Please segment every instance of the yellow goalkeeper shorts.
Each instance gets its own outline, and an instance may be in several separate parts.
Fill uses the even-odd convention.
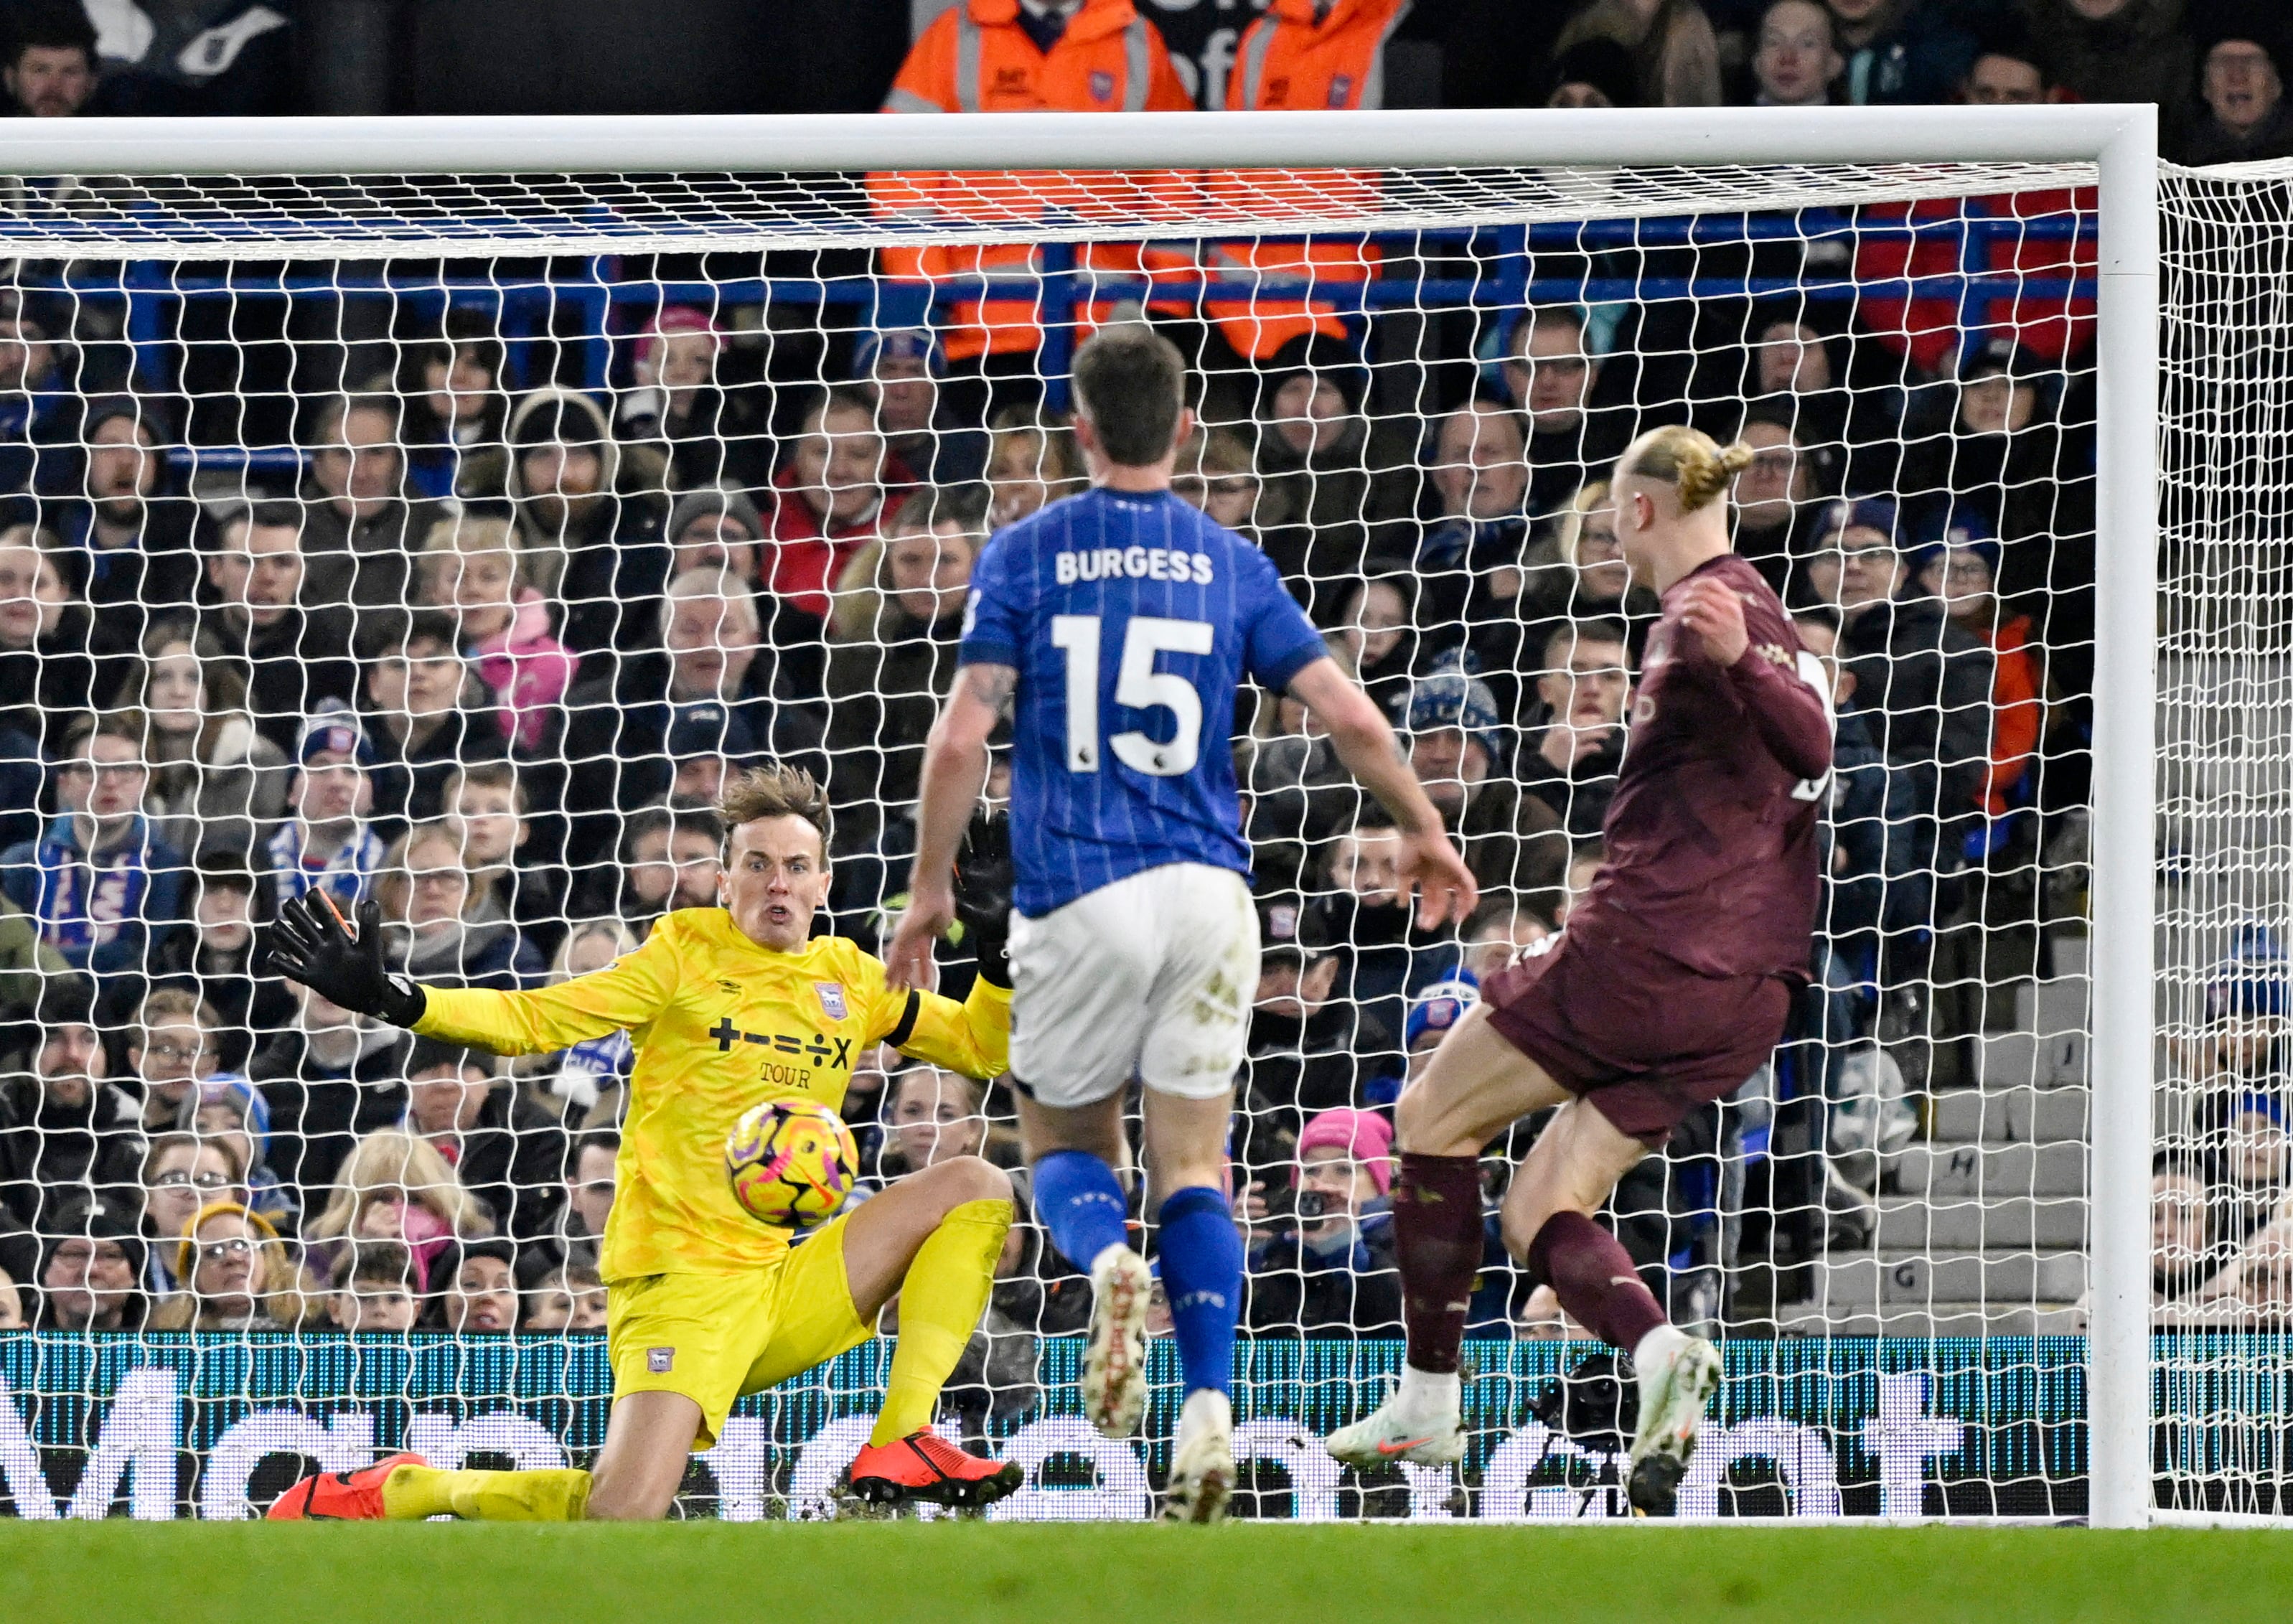
[[[853,1304],[843,1255],[844,1216],[827,1224],[766,1269],[639,1276],[608,1285],[607,1342],[616,1398],[640,1392],[671,1392],[692,1398],[702,1410],[693,1448],[712,1446],[736,1398],[778,1384],[868,1339],[873,1329],[862,1322]]]

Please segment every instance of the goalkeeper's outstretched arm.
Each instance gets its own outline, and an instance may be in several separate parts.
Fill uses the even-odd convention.
[[[385,970],[379,909],[372,901],[359,905],[355,934],[323,890],[281,904],[270,946],[271,966],[345,1008],[427,1036],[510,1055],[552,1053],[585,1039],[642,1025],[658,1014],[673,992],[674,966],[660,938],[610,966],[550,988],[523,991],[426,987]]]

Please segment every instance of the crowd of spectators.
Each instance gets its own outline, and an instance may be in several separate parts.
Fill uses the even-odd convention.
[[[721,833],[710,804],[728,772],[770,756],[810,768],[836,805],[831,927],[871,944],[905,878],[922,739],[951,679],[969,572],[993,530],[1082,487],[1074,435],[1027,354],[951,352],[960,324],[824,332],[795,377],[776,363],[762,315],[670,301],[618,315],[604,388],[534,376],[479,300],[408,315],[377,344],[341,344],[344,384],[296,400],[295,465],[191,479],[197,400],[154,389],[85,310],[28,281],[0,317],[0,1013],[13,1055],[0,1087],[0,1272],[41,1325],[584,1330],[601,1322],[596,1245],[611,1207],[630,1046],[620,1034],[517,1066],[383,1028],[265,974],[260,936],[280,901],[312,891],[379,904],[395,963],[433,983],[535,987],[611,963],[671,909],[714,904]],[[1462,927],[1421,930],[1398,888],[1395,833],[1280,694],[1236,721],[1263,949],[1235,1151],[1255,1333],[1392,1332],[1390,1103],[1492,970],[1558,931],[1594,873],[1654,599],[1623,566],[1605,473],[1637,432],[1689,420],[1755,450],[1732,496],[1737,545],[1783,594],[1839,717],[1839,768],[1824,797],[1827,899],[1808,990],[1763,1095],[1808,1106],[1802,1168],[1770,1157],[1765,1222],[1728,1221],[1729,1243],[1803,1261],[1839,1220],[1823,1127],[1860,1049],[1884,1043],[1944,1083],[1981,1013],[1947,1006],[1936,986],[2030,974],[2066,902],[2035,880],[2078,841],[2093,573],[2091,339],[2069,297],[1938,348],[1881,299],[1789,297],[1492,310],[1399,408],[1362,325],[1317,317],[1264,354],[1231,343],[1232,322],[1151,310],[1198,361],[1204,428],[1180,451],[1179,492],[1259,543],[1395,726],[1485,893]],[[2254,156],[2284,135],[2273,24],[2182,32],[2168,0],[2040,0],[2013,26],[1917,0],[1780,0],[1761,11],[1598,0],[1568,25],[1554,59],[1556,103],[1902,101],[2153,95],[2214,156]],[[1006,1091],[877,1053],[856,1070],[846,1104],[875,1187],[953,1153],[1017,1162]],[[1005,1254],[989,1343],[1073,1327],[1084,1297],[1073,1269],[1024,1224]],[[1616,1214],[1654,1279],[1720,1214],[1659,1175]],[[1556,1324],[1505,1261],[1492,1226],[1476,1329],[1535,1335]],[[2287,1142],[2264,1088],[2222,1142],[2273,1140],[2281,1186]],[[30,70],[70,45],[28,38],[6,81],[27,112],[48,111]],[[2187,1184],[2215,1175],[2160,1168],[2161,1226]],[[2267,1197],[2233,1245],[2274,1244]],[[1737,1143],[1715,1107],[1700,1142]]]

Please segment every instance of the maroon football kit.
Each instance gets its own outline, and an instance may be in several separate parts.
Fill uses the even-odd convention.
[[[1616,789],[1603,828],[1606,860],[1560,933],[1491,977],[1485,991],[1494,1028],[1571,1092],[1588,1098],[1621,1131],[1657,1146],[1697,1106],[1730,1094],[1766,1061],[1783,1031],[1794,990],[1806,982],[1819,885],[1818,821],[1827,794],[1833,728],[1825,672],[1802,648],[1780,602],[1752,565],[1731,553],[1707,562],[1672,586],[1646,646]],[[1748,648],[1723,668],[1679,616],[1688,582],[1714,578],[1735,588],[1742,601]]]

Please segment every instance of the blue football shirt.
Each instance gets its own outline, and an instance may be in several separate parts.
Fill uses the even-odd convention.
[[[1136,494],[1095,489],[1049,505],[992,537],[975,568],[960,650],[961,663],[1005,665],[1017,669],[1013,805],[1016,907],[1033,918],[1134,873],[1177,861],[1250,872],[1229,743],[1239,686],[1246,676],[1276,691],[1325,650],[1321,636],[1284,588],[1276,568],[1258,549],[1171,493]]]

